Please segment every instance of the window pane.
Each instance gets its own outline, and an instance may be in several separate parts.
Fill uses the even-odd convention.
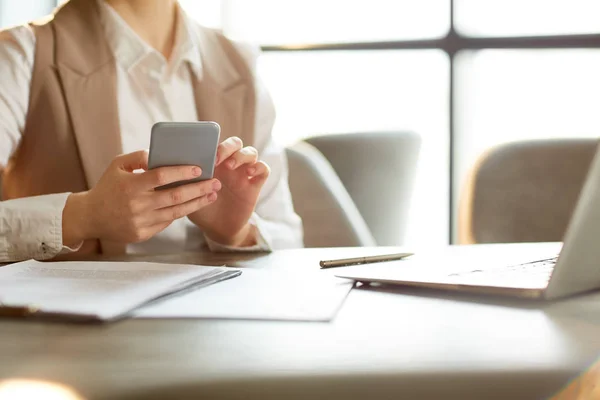
[[[523,36],[573,34],[600,33],[600,1],[594,0],[455,0],[455,18],[457,30],[464,34],[476,36]]]
[[[17,1],[11,0],[0,0],[0,29],[22,24],[26,23],[41,17],[50,13],[57,4],[55,0],[21,0]]]
[[[222,0],[204,0],[200,1],[196,0],[179,0],[179,2],[182,7],[188,14],[191,17],[204,26],[215,28],[222,28]]]
[[[455,192],[457,196],[468,171],[482,152],[492,146],[511,141],[526,139],[570,137],[600,137],[600,50],[484,50],[458,54],[457,63],[456,171]]]
[[[321,0],[284,1],[278,0],[226,0],[225,20],[225,31],[235,37],[263,44],[290,44],[340,42],[357,42],[400,39],[430,38],[443,36],[449,30],[450,0],[373,0],[367,1]]]
[[[416,51],[379,51],[267,53],[261,57],[260,71],[276,103],[277,117],[274,134],[279,143],[290,144],[303,137],[320,133],[338,133],[377,130],[412,130],[422,137],[421,155],[406,240],[408,244],[447,243],[448,237],[448,104],[449,69],[447,54],[436,50]]]

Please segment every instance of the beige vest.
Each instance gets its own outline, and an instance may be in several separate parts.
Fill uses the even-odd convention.
[[[36,40],[35,61],[30,92],[29,107],[22,141],[4,171],[2,194],[4,200],[54,193],[84,191],[94,186],[115,156],[122,153],[117,98],[116,65],[100,22],[97,2],[90,0],[71,0],[56,12],[53,18],[45,23],[34,25]],[[255,91],[253,74],[247,63],[231,42],[218,32],[197,26],[203,72],[201,80],[195,80],[194,87],[198,119],[216,121],[222,126],[222,138],[239,135],[246,144],[253,144],[255,112]],[[108,254],[123,254],[126,244],[103,241],[86,241],[79,254],[101,253]]]

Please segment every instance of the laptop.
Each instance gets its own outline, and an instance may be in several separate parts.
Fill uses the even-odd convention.
[[[490,266],[486,264],[495,264],[491,258],[483,256],[474,263],[470,260],[462,265],[460,257],[449,260],[452,265],[444,265],[442,269],[426,263],[417,268],[407,261],[400,261],[384,263],[375,268],[373,266],[349,267],[335,274],[339,277],[348,278],[359,282],[404,285],[440,289],[551,300],[600,288],[600,151],[597,150],[564,237],[562,247],[553,253],[535,256],[503,265]],[[524,246],[520,244],[509,244],[504,247],[508,253],[512,246]]]

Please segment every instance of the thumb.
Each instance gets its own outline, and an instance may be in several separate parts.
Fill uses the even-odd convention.
[[[116,161],[120,169],[130,172],[141,169],[148,170],[148,150],[141,150],[134,152],[130,153],[121,155],[116,158]]]

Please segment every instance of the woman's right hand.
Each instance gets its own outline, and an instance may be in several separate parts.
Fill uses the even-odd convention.
[[[94,188],[86,192],[72,194],[68,197],[63,213],[63,245],[70,247],[76,247],[86,239],[104,239],[118,242],[133,243],[147,240],[170,225],[174,220],[184,217],[214,202],[221,187],[220,181],[214,179],[180,186],[175,188],[155,191],[155,188],[178,181],[192,179],[201,175],[201,169],[196,166],[180,166],[164,167],[148,170],[148,153],[144,150],[116,157]],[[141,173],[134,173],[135,170],[145,170]]]

